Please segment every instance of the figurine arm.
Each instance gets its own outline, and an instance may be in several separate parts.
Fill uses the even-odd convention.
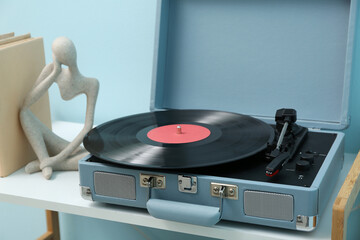
[[[52,166],[57,163],[64,160],[74,152],[82,142],[86,134],[92,129],[93,125],[94,117],[94,113],[99,87],[99,83],[97,79],[88,79],[85,85],[83,93],[85,93],[87,97],[87,105],[85,121],[84,127],[68,146],[67,146],[58,154],[54,156],[49,158],[49,160],[44,162],[40,164],[40,168],[42,169],[46,167]]]
[[[31,91],[27,94],[23,103],[22,110],[24,110],[28,108],[33,104],[39,100],[45,93],[55,81],[56,77],[60,74],[61,70],[61,68],[60,64],[56,61],[54,61],[54,62],[45,66],[38,78],[34,86]]]
[[[89,79],[89,83],[86,86],[87,88],[85,93],[87,97],[87,106],[85,120],[84,126],[83,130],[85,133],[83,137],[92,129],[94,120],[95,107],[97,99],[99,88],[99,83],[97,79],[91,78],[93,79]]]

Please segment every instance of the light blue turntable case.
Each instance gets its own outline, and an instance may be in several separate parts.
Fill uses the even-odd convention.
[[[280,108],[293,108],[297,110],[298,124],[307,127],[312,131],[326,132],[343,129],[349,124],[348,106],[357,0],[174,0],[158,1],[156,25],[151,110],[176,109],[208,109],[234,112],[250,115],[273,124],[275,111]],[[215,224],[222,219],[270,226],[309,231],[315,228],[326,205],[342,165],[344,150],[344,134],[337,132],[336,139],[311,187],[303,187],[201,175],[196,176],[197,193],[181,192],[179,183],[183,175],[124,168],[111,164],[92,162],[83,159],[80,163],[80,183],[84,197],[96,201],[145,208],[155,217],[176,221],[205,225]],[[219,198],[211,195],[214,190],[210,183],[219,183],[236,187],[235,191],[236,199]],[[141,186],[145,178],[139,174],[159,175],[166,186],[151,189]],[[258,215],[252,214],[257,208],[276,209],[263,211]],[[250,199],[260,205],[256,207],[249,203]]]

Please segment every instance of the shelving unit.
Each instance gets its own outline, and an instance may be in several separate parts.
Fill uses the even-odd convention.
[[[21,169],[9,176],[0,180],[0,201],[60,212],[136,225],[191,234],[223,239],[288,239],[331,239],[331,228],[332,208],[334,201],[355,158],[355,154],[345,154],[344,165],[339,178],[338,182],[328,203],[326,212],[321,217],[320,222],[316,230],[312,232],[303,232],[259,226],[241,223],[223,221],[212,227],[206,227],[168,221],[154,218],[148,214],[146,210],[98,203],[85,200],[80,196],[79,179],[78,172],[55,172],[51,180],[45,180],[40,173],[28,175]],[[82,128],[81,124],[62,122],[55,122],[52,127],[56,133],[65,138],[71,140],[78,132]]]

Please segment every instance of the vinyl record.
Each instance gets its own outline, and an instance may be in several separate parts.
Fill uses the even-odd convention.
[[[170,169],[180,169],[210,166],[247,158],[265,149],[268,142],[273,142],[274,132],[271,126],[257,119],[244,115],[227,112],[207,110],[169,110],[145,113],[117,119],[101,125],[91,130],[84,139],[84,146],[93,155],[103,160],[126,165],[145,168]]]

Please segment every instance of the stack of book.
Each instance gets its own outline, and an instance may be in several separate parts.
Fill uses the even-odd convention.
[[[24,100],[25,96],[29,93],[45,65],[45,61],[43,41],[41,37],[34,38],[29,34],[15,36],[14,33],[0,34],[0,177],[4,177],[9,175],[31,161],[37,158],[23,133],[19,118],[19,112]],[[31,108],[32,111],[46,126],[51,127],[49,100],[48,94],[46,94],[36,103]]]

